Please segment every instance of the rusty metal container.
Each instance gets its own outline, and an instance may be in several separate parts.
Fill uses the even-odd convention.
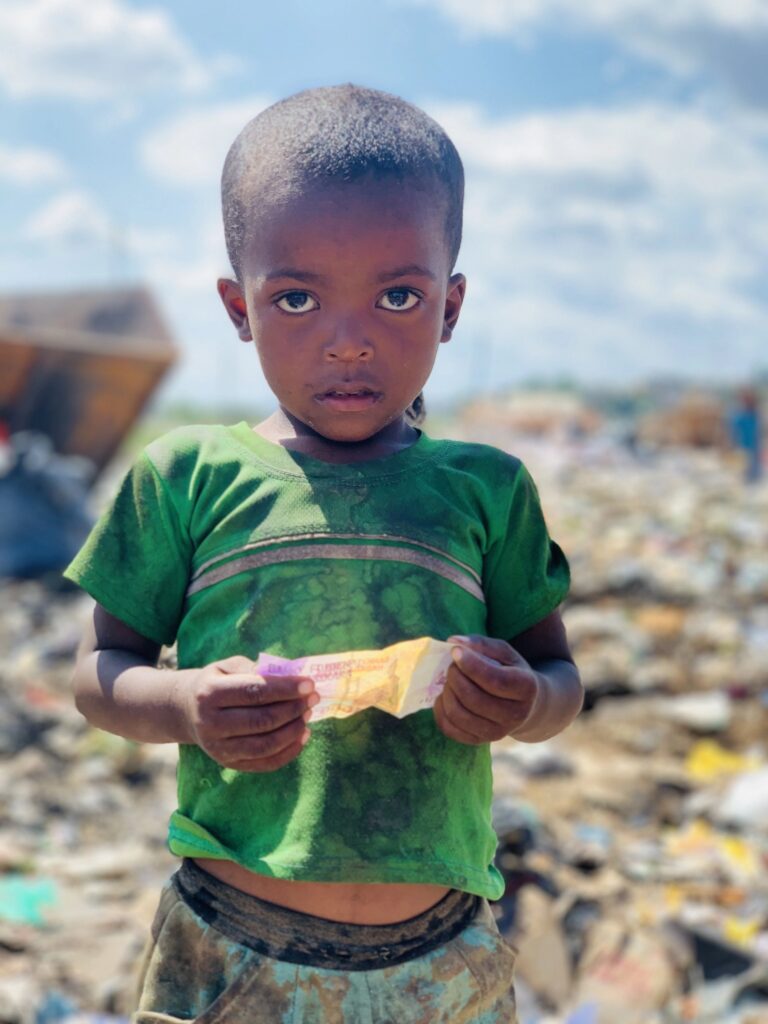
[[[86,456],[94,462],[97,476],[109,461],[178,355],[171,334],[148,290],[137,288],[0,295],[0,420],[12,434],[27,429],[47,434],[58,453]]]

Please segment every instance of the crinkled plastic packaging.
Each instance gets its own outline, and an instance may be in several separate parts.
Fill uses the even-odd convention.
[[[402,642],[380,650],[358,651],[303,657],[291,660],[264,653],[259,654],[255,667],[260,674],[279,675],[297,674],[313,679],[321,699],[312,711],[312,723],[330,717],[344,718],[369,708],[374,707],[400,718],[432,707],[445,684],[447,671],[451,663],[452,644],[427,637]]]

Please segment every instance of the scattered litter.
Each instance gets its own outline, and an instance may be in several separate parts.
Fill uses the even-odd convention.
[[[26,878],[15,874],[0,879],[0,917],[7,921],[18,922],[34,925],[43,925],[45,921],[44,909],[54,904],[57,898],[57,889],[55,881],[49,878]]]
[[[686,767],[693,779],[699,782],[709,782],[719,778],[736,774],[740,774],[759,768],[760,760],[757,756],[750,757],[728,750],[711,740],[701,740],[693,746],[686,760]]]
[[[768,831],[768,766],[756,770],[744,773],[732,781],[722,796],[722,801],[713,814],[721,824],[728,826],[757,829]]]
[[[588,689],[586,710],[563,734],[539,745],[504,740],[493,747],[495,788],[493,808],[505,894],[493,907],[501,931],[517,947],[520,1024],[768,1024],[768,578],[763,569],[768,543],[768,480],[744,486],[738,466],[711,449],[632,450],[619,440],[597,436],[510,439],[508,434],[477,438],[508,447],[526,461],[538,483],[551,531],[570,556],[574,586],[563,613]],[[0,753],[4,782],[0,803],[0,1024],[129,1024],[135,976],[162,884],[177,865],[164,844],[164,824],[175,805],[175,750],[171,745],[143,746],[91,729],[74,709],[69,691],[73,649],[91,604],[78,593],[54,591],[35,578],[8,581],[0,597]]]
[[[728,695],[718,691],[708,693],[687,695],[667,698],[659,709],[661,714],[689,727],[693,731],[706,733],[723,731],[729,726],[731,718],[731,707]]]

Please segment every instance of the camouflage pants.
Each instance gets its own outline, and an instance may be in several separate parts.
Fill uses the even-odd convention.
[[[142,965],[138,1008],[132,1024],[420,1024],[516,1024],[512,978],[515,952],[500,936],[487,901],[452,892],[435,908],[402,924],[375,926],[344,925],[286,910],[233,890],[186,860],[163,890]]]

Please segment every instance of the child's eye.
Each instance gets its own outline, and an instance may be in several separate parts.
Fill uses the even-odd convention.
[[[377,304],[385,309],[399,311],[408,310],[414,307],[419,301],[420,296],[409,288],[397,288],[386,291]]]
[[[306,292],[302,291],[293,291],[283,295],[276,301],[276,305],[285,312],[292,313],[303,313],[318,308],[318,304],[314,298]]]

